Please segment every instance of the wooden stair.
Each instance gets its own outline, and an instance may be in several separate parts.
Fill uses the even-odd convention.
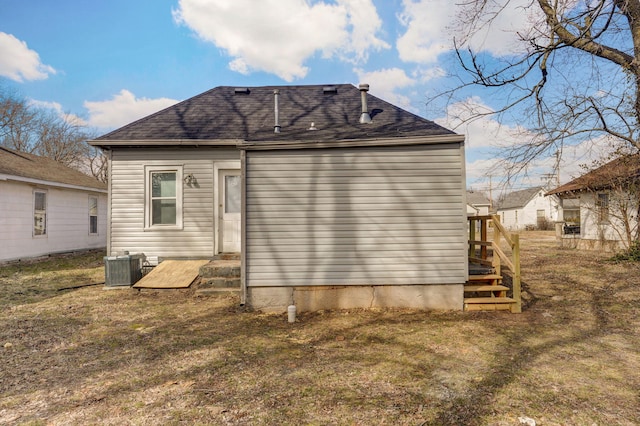
[[[502,226],[499,215],[485,215],[483,216],[468,216],[469,228],[469,249],[468,253],[469,267],[469,278],[464,287],[464,311],[483,311],[508,310],[513,313],[522,312],[519,234],[511,233]],[[508,278],[509,286],[503,285],[503,275]],[[491,227],[493,232],[492,238],[488,235]]]
[[[513,306],[516,304],[516,300],[507,296],[507,292],[510,288],[501,284],[502,280],[502,275],[488,273],[490,274],[470,275],[468,280],[464,287],[464,311],[480,311],[513,310]]]

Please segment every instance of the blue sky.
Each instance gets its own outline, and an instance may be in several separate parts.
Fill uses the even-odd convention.
[[[490,147],[497,142],[506,143],[517,140],[518,122],[500,122],[486,118],[461,127],[459,118],[470,109],[490,110],[497,107],[479,91],[468,90],[459,103],[426,105],[428,100],[448,83],[447,76],[456,71],[452,51],[452,35],[456,33],[453,2],[443,0],[120,0],[98,1],[74,0],[1,0],[0,5],[0,84],[12,88],[33,102],[75,116],[100,134],[217,86],[251,86],[297,84],[369,83],[372,94],[466,135],[468,185],[481,190],[487,189],[489,179],[484,173],[495,157]],[[491,29],[469,41],[470,45],[490,56],[508,55],[518,50],[514,35],[526,22],[527,16],[519,6],[529,1],[518,0]],[[563,181],[579,172],[569,158],[563,170]],[[549,172],[551,160],[541,162],[536,171],[541,174]],[[540,176],[534,175],[525,184],[540,185]]]

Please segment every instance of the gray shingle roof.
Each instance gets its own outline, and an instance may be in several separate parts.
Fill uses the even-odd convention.
[[[544,188],[539,186],[530,188],[509,193],[504,198],[499,204],[497,208],[498,210],[511,209],[523,207],[540,191]]]
[[[103,191],[107,189],[107,185],[90,176],[65,166],[51,159],[0,147],[0,174],[2,174],[24,178],[76,186],[95,189]]]
[[[467,194],[467,203],[474,206],[479,205],[484,205],[488,206],[491,204],[489,199],[483,194],[479,192],[473,191],[469,191],[468,189]]]
[[[455,133],[436,124],[371,95],[367,94],[368,109],[373,119],[372,124],[360,124],[361,102],[360,90],[351,84],[332,85],[278,86],[250,87],[244,92],[229,86],[218,87],[191,98],[97,138],[92,144],[108,146],[110,141],[132,141],[171,140],[237,140],[253,142],[268,141],[325,141],[422,136],[451,135]],[[274,134],[274,89],[279,89],[279,119],[282,133]],[[313,122],[316,130],[309,130]],[[325,91],[332,86],[335,90]]]

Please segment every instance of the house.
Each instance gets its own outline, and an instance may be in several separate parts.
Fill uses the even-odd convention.
[[[558,223],[556,230],[556,236],[563,246],[612,251],[628,248],[630,243],[638,238],[638,179],[640,175],[640,157],[636,154],[615,159],[567,183],[549,191],[548,195],[556,196],[560,199]]]
[[[167,258],[210,258],[225,252],[241,252],[243,300],[253,308],[281,312],[294,303],[299,311],[329,308],[400,307],[463,309],[463,285],[468,278],[464,137],[369,94],[367,85],[325,85],[249,87],[217,87],[89,142],[108,153],[111,180],[107,250],[112,254],[127,250]]]
[[[10,261],[62,252],[90,249],[97,249],[106,247],[107,211],[107,186],[92,177],[64,166],[54,160],[0,147],[0,262]]]
[[[504,227],[509,230],[540,229],[547,229],[556,220],[558,207],[556,197],[545,197],[545,191],[543,187],[538,186],[509,193],[498,203],[497,212]]]
[[[483,193],[471,190],[467,190],[466,194],[467,198],[467,216],[485,216],[490,214],[491,206],[491,202]]]

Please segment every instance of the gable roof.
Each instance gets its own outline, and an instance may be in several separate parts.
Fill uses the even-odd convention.
[[[456,135],[451,131],[367,93],[368,110],[372,118],[371,124],[359,124],[362,109],[360,89],[350,84],[333,85],[271,86],[240,88],[220,86],[115,130],[90,142],[94,146],[118,145],[117,141],[127,141],[129,145],[152,145],[161,141],[196,141],[200,140],[237,142],[284,141],[328,141],[446,135]],[[275,115],[274,92],[277,88],[280,133],[274,133]]]
[[[489,199],[483,194],[479,192],[467,190],[467,204],[474,205],[484,205],[489,206],[491,203]]]
[[[640,178],[640,154],[620,157],[609,162],[575,179],[548,192],[547,195],[558,194],[567,194],[587,190],[596,190],[610,188],[615,185],[631,181]]]
[[[499,204],[497,210],[501,210],[512,209],[520,208],[525,206],[544,188],[540,186],[539,186],[508,193],[504,198]]]
[[[0,147],[0,180],[13,179],[11,180],[30,181],[45,184],[61,184],[65,186],[88,189],[94,189],[104,193],[107,189],[107,185],[90,176],[65,166],[51,159],[9,149],[4,147]]]

